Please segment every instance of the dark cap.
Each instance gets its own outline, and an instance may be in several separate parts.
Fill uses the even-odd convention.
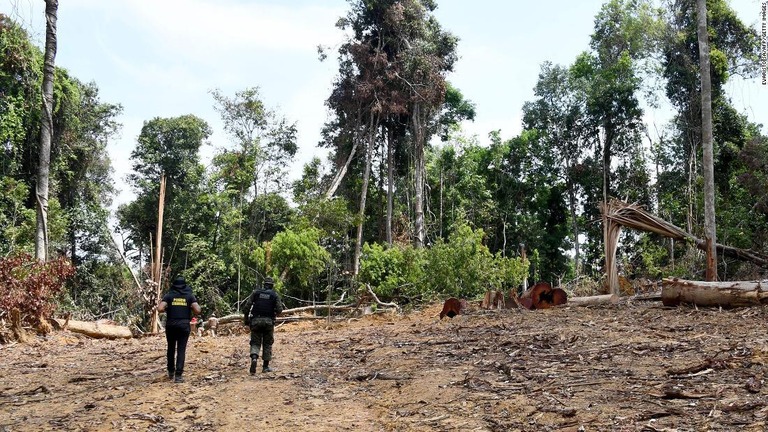
[[[174,280],[173,285],[175,287],[184,287],[186,284],[184,277],[179,276]]]
[[[274,282],[273,278],[269,277],[266,277],[264,280],[264,286],[274,286]]]

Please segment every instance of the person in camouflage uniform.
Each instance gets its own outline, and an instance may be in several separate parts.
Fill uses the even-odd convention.
[[[283,309],[281,298],[273,289],[274,283],[272,278],[268,277],[264,279],[263,288],[254,290],[244,304],[244,324],[250,327],[250,367],[249,371],[251,375],[255,374],[260,350],[262,351],[263,367],[261,372],[271,372],[269,365],[272,355],[272,346],[274,342],[274,332],[275,318],[281,314]]]

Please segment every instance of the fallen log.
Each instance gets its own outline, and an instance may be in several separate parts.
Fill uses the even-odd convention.
[[[675,278],[663,278],[662,283],[661,301],[666,306],[677,306],[681,304],[690,304],[705,307],[717,306],[730,308],[768,304],[768,281],[736,281],[722,282],[694,281]]]
[[[347,311],[355,309],[352,305],[333,305],[319,304],[321,305],[306,306],[288,309],[283,311],[283,315],[309,311]]]
[[[322,316],[314,316],[306,315],[288,316],[282,315],[274,320],[277,323],[283,323],[300,321],[307,320],[316,320],[325,319],[328,317]],[[244,316],[241,314],[232,314],[218,319],[219,324],[242,323]],[[317,309],[323,310],[327,310],[328,306],[318,306]],[[298,308],[294,309],[288,309],[288,311],[299,309],[304,310],[306,308]],[[343,310],[352,309],[347,307]]]
[[[593,306],[615,304],[619,302],[620,297],[615,294],[608,294],[604,295],[589,296],[579,297],[573,297],[568,300],[568,306]]]
[[[370,284],[366,284],[366,287],[368,292],[372,297],[378,306],[393,308],[395,308],[399,313],[400,309],[400,306],[393,302],[386,303],[381,301],[374,292],[371,287]]]
[[[66,319],[54,318],[54,321],[63,329],[82,334],[95,338],[105,338],[109,339],[128,338],[133,338],[131,330],[127,327],[100,321],[81,321]]]
[[[659,292],[648,293],[644,294],[637,294],[633,296],[630,297],[631,300],[638,301],[660,301],[662,297],[660,290]]]

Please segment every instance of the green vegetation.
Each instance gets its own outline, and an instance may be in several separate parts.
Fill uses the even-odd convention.
[[[120,104],[101,102],[97,83],[82,83],[64,68],[56,68],[48,223],[51,258],[68,260],[76,271],[71,275],[62,267],[55,271],[63,289],[25,289],[44,304],[55,297],[59,309],[82,319],[109,318],[143,327],[148,303],[130,271],[142,285],[148,279],[156,232],[160,177],[167,177],[162,244],[164,276],[182,274],[196,291],[206,315],[235,313],[252,288],[271,275],[289,307],[364,296],[368,285],[381,300],[413,306],[448,297],[478,298],[487,290],[520,290],[526,281],[546,280],[555,285],[602,280],[604,256],[599,204],[612,196],[638,203],[668,221],[702,238],[703,203],[695,5],[692,0],[664,3],[660,9],[647,0],[609,0],[597,16],[590,45],[568,65],[542,64],[533,99],[524,104],[523,132],[503,140],[500,131],[490,131],[490,146],[463,135],[460,122],[474,119],[476,106],[449,82],[460,40],[441,26],[433,13],[439,4],[432,0],[350,0],[349,12],[338,24],[349,37],[338,47],[339,71],[326,104],[331,114],[321,133],[330,158],[308,162],[299,179],[289,179],[288,170],[296,155],[296,124],[265,104],[257,86],[228,95],[214,89],[210,96],[230,138],[228,147],[217,149],[208,168],[200,162],[200,150],[212,135],[206,119],[190,114],[146,120],[131,156],[132,172],[128,179],[136,198],[118,209],[110,228],[110,207],[115,191],[107,145],[119,130]],[[733,107],[723,89],[731,75],[757,73],[759,40],[754,30],[741,23],[724,0],[708,1],[712,66],[718,242],[764,253],[768,251],[768,138]],[[0,13],[0,247],[2,283],[19,288],[21,261],[34,251],[36,155],[38,151],[43,54],[20,25]],[[703,277],[704,257],[691,245],[647,233],[625,232],[620,240],[618,261],[626,277]],[[666,135],[652,139],[643,122],[643,101],[654,104],[648,82],[661,82],[676,113]],[[721,256],[718,273],[724,280],[761,277],[763,269]],[[0,301],[0,320],[19,311],[18,300],[24,298],[17,289]],[[116,236],[132,270],[124,262],[111,236]],[[20,319],[40,320],[22,309]]]

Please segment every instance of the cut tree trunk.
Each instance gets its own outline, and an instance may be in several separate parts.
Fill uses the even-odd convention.
[[[681,304],[692,304],[698,306],[742,307],[768,304],[768,281],[746,281],[712,282],[684,280],[675,278],[663,278],[662,283],[662,303],[666,306],[677,306]]]
[[[133,334],[128,327],[102,322],[96,321],[94,322],[70,320],[57,318],[53,320],[62,328],[70,331],[86,335],[95,338],[119,339],[120,338],[132,338]]]
[[[481,309],[501,309],[505,307],[504,294],[500,291],[491,290],[493,291],[485,291],[484,298],[481,303]]]
[[[466,301],[451,297],[444,302],[443,308],[439,315],[440,319],[444,318],[446,316],[452,318],[462,313],[462,312],[466,307]]]
[[[611,288],[611,292],[617,292],[619,287],[615,256],[616,246],[620,232],[622,226],[647,232],[652,232],[675,240],[692,241],[699,249],[707,251],[711,245],[707,239],[699,239],[688,232],[645,211],[640,206],[635,204],[631,205],[617,200],[613,200],[607,205],[601,205],[606,236],[606,242],[612,243],[610,247],[606,247],[606,261],[607,285]],[[731,247],[715,243],[714,245],[718,252],[726,256],[749,261],[763,267],[768,267],[768,256],[759,252]],[[717,255],[708,253],[708,259]]]
[[[648,293],[644,294],[638,294],[631,297],[630,299],[636,301],[660,301],[662,297],[660,290],[659,292]]]
[[[560,305],[565,304],[569,301],[566,292],[560,288],[552,288],[550,284],[542,281],[537,283],[534,285],[520,297],[519,302],[522,306],[532,310],[535,309],[544,309]]]
[[[289,316],[292,314],[303,312],[326,311],[350,311],[356,308],[351,305],[333,305],[329,306],[325,304],[321,304],[319,305],[308,306],[289,309],[284,310],[281,316],[275,319],[276,322],[285,322],[296,321],[302,319],[313,319],[316,317],[296,316]],[[234,322],[243,322],[244,314],[232,314],[219,318],[218,319],[218,324],[228,324]]]
[[[10,314],[11,328],[15,340],[23,343],[28,341],[28,337],[22,325],[22,321],[20,311],[13,309]]]

